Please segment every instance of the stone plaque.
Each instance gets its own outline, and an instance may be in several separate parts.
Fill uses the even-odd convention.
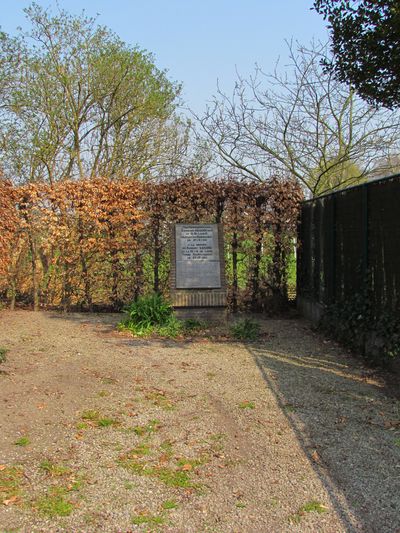
[[[176,234],[176,289],[209,289],[221,287],[221,269],[220,254],[218,238],[218,228],[217,224],[176,224],[175,228]]]

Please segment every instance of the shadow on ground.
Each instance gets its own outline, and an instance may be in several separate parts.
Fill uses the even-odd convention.
[[[248,349],[255,361],[267,385],[274,393],[310,463],[329,493],[333,504],[347,525],[349,531],[388,532],[400,531],[400,402],[390,394],[380,381],[373,378],[372,372],[330,343],[319,338],[298,323],[282,322],[279,328],[271,333],[271,339],[262,344],[248,345]],[[353,522],[349,508],[357,519],[358,525]],[[302,330],[301,343],[299,343],[299,330]]]

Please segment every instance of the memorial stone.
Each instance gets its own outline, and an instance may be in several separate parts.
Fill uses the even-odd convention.
[[[223,242],[222,228],[220,224],[176,224],[173,231],[172,240],[171,269],[171,297],[175,309],[179,315],[187,317],[201,317],[208,318],[215,317],[218,311],[221,317],[226,308],[226,287],[224,267]]]

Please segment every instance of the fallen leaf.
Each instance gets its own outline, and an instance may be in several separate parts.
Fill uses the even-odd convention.
[[[312,460],[317,463],[321,463],[321,458],[317,451],[315,449],[314,451],[311,455]]]
[[[189,471],[193,469],[191,468],[193,468],[191,464],[187,463],[188,464],[184,464],[182,467],[183,472],[184,471]]]
[[[5,470],[6,469],[6,465],[2,464],[0,466],[0,471]]]
[[[387,428],[394,429],[400,427],[400,421],[396,420],[385,420],[384,423],[384,427]]]
[[[18,496],[15,496],[15,495],[7,499],[3,500],[3,504],[7,506],[11,504],[16,503],[18,500]]]

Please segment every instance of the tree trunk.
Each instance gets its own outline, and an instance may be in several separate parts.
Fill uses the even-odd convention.
[[[37,246],[35,241],[35,237],[30,230],[29,233],[29,245],[31,257],[31,263],[32,285],[33,307],[34,312],[39,310],[39,285],[37,263]]]
[[[251,307],[253,311],[259,310],[258,300],[259,294],[259,288],[260,266],[262,255],[262,245],[263,235],[261,221],[261,214],[258,208],[258,214],[256,211],[255,230],[255,247],[254,260],[252,272],[251,277]],[[257,207],[260,207],[257,200]]]
[[[142,293],[143,285],[143,263],[142,256],[140,250],[140,245],[135,254],[135,277],[134,296],[133,294],[135,302]]]
[[[69,275],[69,269],[68,265],[65,261],[63,264],[62,291],[62,302],[63,312],[68,312],[70,307],[70,299],[71,289]]]
[[[282,237],[282,230],[280,224],[277,224],[274,237],[275,241],[274,251],[273,255],[271,268],[272,272],[272,277],[273,305],[276,310],[283,310],[287,304],[287,284],[286,261],[286,251]]]
[[[22,257],[23,247],[22,240],[20,239],[17,246],[12,255],[12,257],[9,280],[10,278],[10,284],[9,288],[7,292],[7,296],[9,300],[9,306],[10,310],[15,310],[16,303],[17,283],[18,269],[19,271],[20,261]]]
[[[252,292],[251,295],[251,307],[254,311],[259,310],[258,300],[259,292],[259,283],[260,269],[260,265],[262,254],[261,255],[262,249],[262,235],[258,234],[257,236],[255,250],[254,263],[252,272],[251,283]]]
[[[16,281],[14,276],[11,280],[10,284],[9,295],[9,306],[10,310],[14,311],[15,310],[16,300]]]
[[[93,305],[91,294],[91,286],[88,266],[87,265],[87,261],[84,252],[82,244],[84,240],[83,224],[80,215],[78,218],[78,235],[79,255],[82,274],[84,285],[84,302],[89,310],[92,311]]]
[[[84,283],[84,293],[85,303],[89,311],[93,311],[93,304],[91,294],[91,286],[89,274],[86,259],[81,249],[80,251],[80,260],[82,272]]]
[[[159,272],[161,257],[160,231],[160,221],[156,219],[153,229],[154,256],[153,273],[153,289],[155,293],[160,293],[160,279]]]
[[[232,311],[236,314],[238,307],[238,236],[235,230],[233,233],[231,245],[232,253]]]
[[[115,310],[119,310],[121,306],[121,302],[118,295],[119,275],[119,262],[117,257],[117,253],[114,249],[111,253],[111,257],[112,279],[112,303]]]

